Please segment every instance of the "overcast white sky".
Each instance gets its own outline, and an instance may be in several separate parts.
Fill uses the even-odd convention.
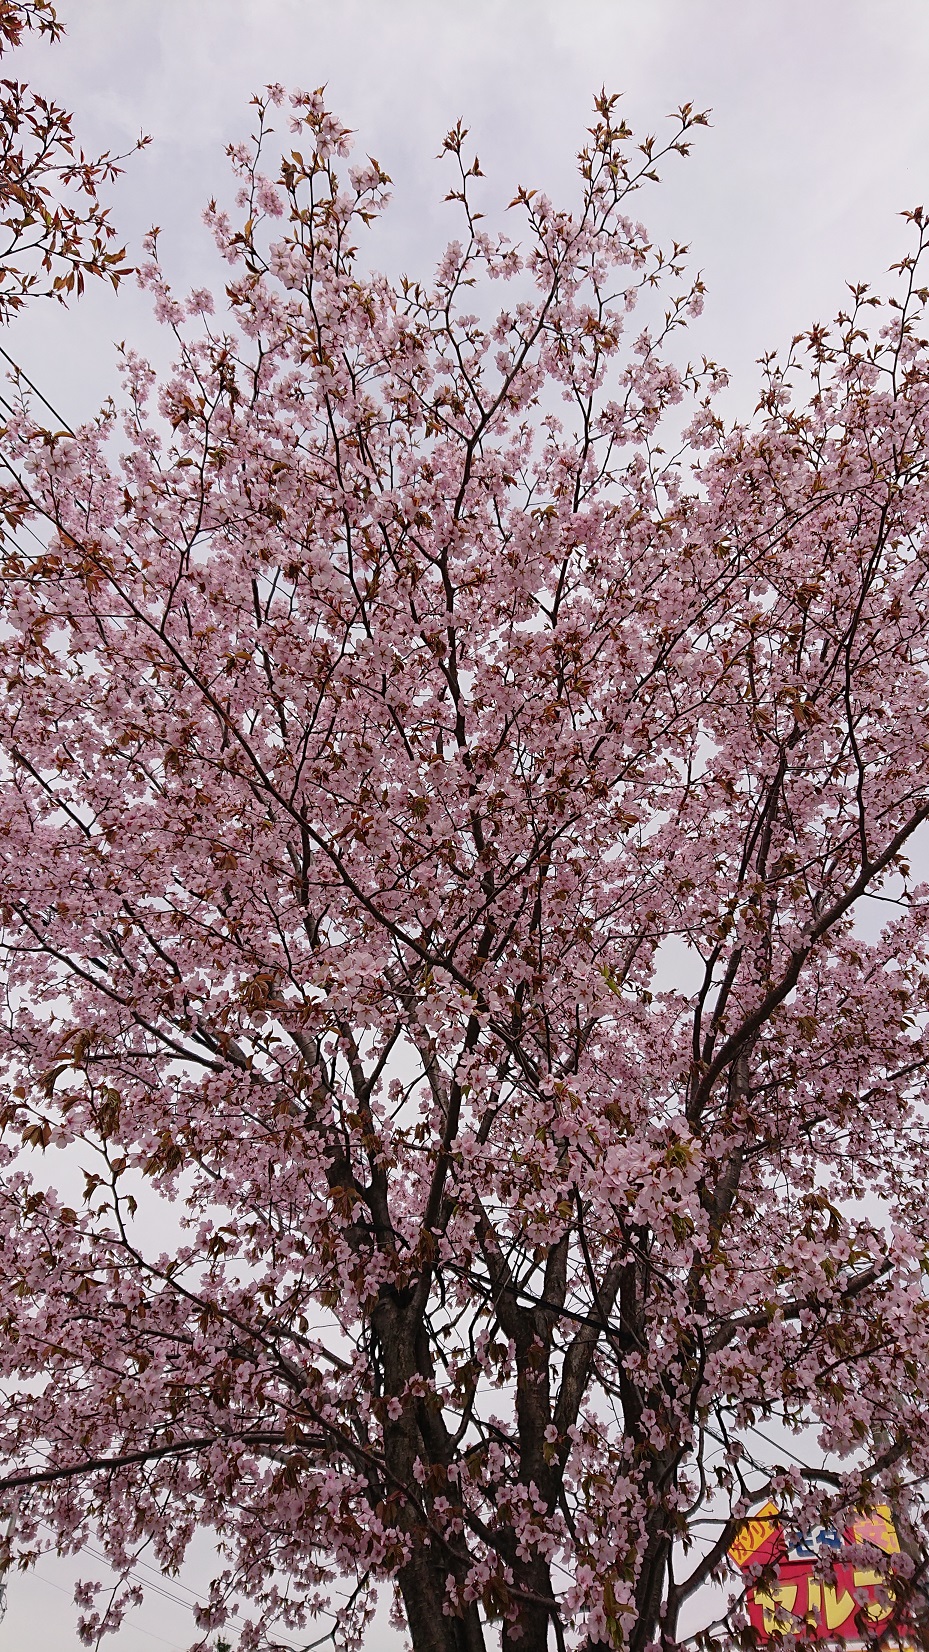
[[[665,113],[686,99],[712,110],[713,129],[699,135],[691,161],[670,169],[667,188],[641,199],[640,212],[657,234],[688,242],[708,285],[708,303],[691,345],[731,367],[730,411],[750,414],[756,395],[755,357],[841,305],[845,280],[863,278],[878,286],[906,243],[899,211],[929,200],[929,0],[457,0],[58,0],[70,37],[55,49],[31,44],[2,71],[30,79],[72,108],[85,146],[125,149],[142,129],[155,139],[114,192],[114,214],[133,251],[149,224],[162,225],[162,258],[178,287],[224,279],[198,215],[207,198],[226,189],[225,143],[249,131],[248,97],[269,80],[310,88],[327,81],[333,106],[395,180],[395,204],[382,247],[390,266],[422,274],[453,225],[435,157],[444,133],[460,114],[469,126],[487,178],[488,200],[507,200],[520,182],[569,199],[573,165],[596,88],[622,90],[635,129],[654,130]],[[114,341],[158,348],[145,299],[133,291],[109,297],[101,288],[70,313],[42,306],[0,338],[71,421],[85,417],[116,384]],[[0,1652],[78,1652],[69,1597],[76,1566],[47,1558],[36,1577],[12,1580]],[[189,1622],[180,1606],[153,1593],[111,1646],[125,1652],[185,1647]],[[396,1643],[379,1628],[371,1637],[372,1652]]]

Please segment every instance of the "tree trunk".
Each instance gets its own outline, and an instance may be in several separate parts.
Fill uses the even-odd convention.
[[[444,1609],[446,1602],[445,1580],[450,1569],[430,1547],[420,1543],[415,1546],[409,1561],[399,1574],[398,1581],[405,1610],[413,1652],[485,1652],[485,1644],[476,1606],[471,1603],[463,1617],[451,1617]]]
[[[665,1532],[659,1528],[651,1532],[636,1588],[636,1604],[638,1616],[629,1639],[630,1652],[644,1652],[644,1648],[658,1637],[661,1609],[670,1551],[670,1542]],[[663,1521],[663,1511],[659,1510],[656,1518]]]
[[[384,1420],[384,1461],[392,1487],[405,1487],[410,1495],[397,1522],[410,1538],[410,1558],[397,1576],[414,1652],[486,1652],[477,1605],[471,1602],[458,1617],[448,1611],[447,1580],[450,1574],[461,1584],[468,1566],[442,1543],[441,1536],[429,1528],[429,1492],[418,1484],[415,1471],[417,1459],[424,1465],[440,1464],[447,1469],[448,1452],[440,1417],[418,1412],[417,1402],[409,1396],[409,1385],[415,1376],[433,1377],[423,1340],[415,1298],[403,1302],[390,1294],[379,1303],[372,1320],[383,1358],[385,1394],[398,1399],[402,1407],[400,1417]],[[449,1483],[444,1490],[450,1501],[455,1502],[455,1488]]]
[[[518,1583],[542,1598],[538,1601],[523,1601],[518,1618],[514,1623],[504,1623],[500,1652],[548,1652],[550,1627],[553,1614],[544,1602],[550,1597],[551,1588],[547,1563],[542,1560],[520,1567],[516,1575]]]

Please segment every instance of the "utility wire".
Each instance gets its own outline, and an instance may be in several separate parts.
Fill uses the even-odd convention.
[[[122,1574],[125,1579],[134,1582],[147,1593],[158,1596],[189,1611],[194,1605],[205,1605],[203,1597],[183,1583],[177,1584],[190,1598],[186,1599],[163,1586],[163,1575],[144,1561],[136,1561],[131,1569]],[[112,1569],[112,1564],[105,1555],[85,1541],[76,1552],[85,1554]],[[231,1623],[223,1626],[219,1633],[221,1638],[231,1635],[240,1637],[244,1630]],[[278,1638],[279,1644],[296,1652],[300,1652],[297,1644]],[[160,1580],[156,1583],[138,1574],[140,1567]],[[54,1530],[43,1520],[42,1525],[48,1530]],[[42,1581],[52,1582],[47,1578]]]
[[[46,398],[16,361],[0,345],[0,354],[29,387],[44,405],[53,415],[63,429],[73,436],[75,432],[57,409]]]
[[[138,1625],[132,1625],[133,1633],[142,1634],[171,1648],[171,1652],[185,1652],[185,1649],[150,1630]],[[31,1575],[44,1585],[69,1596],[70,1591],[62,1585],[57,1583],[38,1571],[34,1571]]]
[[[202,1595],[181,1582],[175,1585],[191,1598],[185,1599],[164,1586],[163,1574],[146,1562],[137,1559],[132,1568],[122,1574],[124,1578],[138,1584],[143,1590],[190,1610],[193,1605],[206,1605]],[[83,1542],[75,1553],[82,1553],[113,1570],[112,1564],[104,1554],[97,1550],[89,1542]],[[239,1638],[244,1631],[232,1622],[223,1626],[219,1633],[221,1638],[231,1634]],[[297,1644],[276,1635],[278,1646],[288,1648],[290,1652],[303,1652]],[[159,1581],[155,1582],[139,1575],[139,1568],[152,1574]],[[54,1528],[45,1521],[39,1523],[48,1531],[53,1532]],[[44,1578],[52,1587],[63,1588]]]

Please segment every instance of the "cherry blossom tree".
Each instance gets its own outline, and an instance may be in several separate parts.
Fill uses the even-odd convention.
[[[480,173],[460,125],[444,141],[462,228],[428,282],[374,275],[360,251],[390,183],[376,161],[347,165],[349,138],[322,99],[269,90],[254,144],[233,149],[239,207],[207,214],[230,273],[220,321],[208,292],[175,298],[151,244],[142,277],[177,348],[167,376],[127,351],[125,403],[70,434],[23,400],[6,420],[2,452],[16,519],[3,544],[2,916],[4,949],[0,1492],[22,1494],[19,1555],[100,1543],[125,1585],[79,1592],[85,1642],[119,1625],[143,1548],[170,1572],[205,1528],[219,1555],[196,1644],[237,1630],[241,1647],[359,1642],[381,1586],[417,1652],[751,1644],[727,1548],[758,1497],[800,1526],[891,1501],[904,1549],[861,1597],[862,1638],[885,1637],[918,1597],[929,1452],[927,1033],[929,890],[910,869],[929,810],[929,374],[919,270],[928,224],[921,210],[889,304],[856,287],[844,313],[766,362],[756,414],[732,426],[715,411],[722,371],[678,358],[702,290],[631,214],[633,199],[704,119],[685,105],[666,143],[633,140],[614,98],[600,97],[570,211],[526,188],[513,201],[514,240],[489,232],[476,207]],[[271,123],[288,115],[293,131],[278,166]]]

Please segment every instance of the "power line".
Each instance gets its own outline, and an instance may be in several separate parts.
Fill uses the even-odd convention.
[[[169,1641],[152,1631],[147,1629],[140,1625],[132,1625],[133,1632],[142,1634],[171,1648],[171,1652],[184,1652],[184,1648],[180,1647],[177,1643]],[[40,1572],[34,1570],[32,1575],[44,1585],[67,1595],[71,1592],[62,1585],[57,1583]]]
[[[14,370],[18,377],[22,378],[47,409],[58,421],[62,428],[66,430],[69,435],[74,435],[74,431],[60,413],[47,399],[14,359],[0,345],[0,354]]]
[[[137,1560],[129,1570],[121,1574],[125,1579],[135,1582],[143,1590],[189,1610],[195,1605],[206,1605],[203,1596],[183,1583],[176,1584],[190,1598],[185,1599],[164,1586],[163,1574],[146,1562]],[[104,1553],[97,1550],[88,1542],[83,1542],[74,1553],[82,1553],[113,1570],[112,1564]],[[239,1637],[245,1632],[233,1623],[227,1623],[218,1632],[221,1637],[232,1635]],[[301,1648],[291,1640],[281,1638],[278,1633],[276,1643],[292,1652],[301,1652]],[[140,1576],[138,1568],[153,1574],[159,1581],[155,1582]],[[54,1529],[47,1521],[39,1521],[41,1525],[51,1533]],[[42,1580],[59,1589],[62,1585],[52,1584],[48,1578]]]
[[[144,1561],[136,1561],[132,1568],[121,1574],[124,1579],[136,1583],[144,1591],[189,1610],[195,1605],[206,1605],[202,1596],[182,1583],[177,1585],[191,1598],[186,1599],[163,1586],[163,1575]],[[85,1541],[76,1552],[84,1554],[113,1570],[112,1564],[105,1555]],[[221,1636],[234,1635],[239,1638],[244,1630],[233,1624],[226,1624],[219,1632]],[[154,1582],[139,1575],[139,1567],[154,1574],[160,1581]],[[293,1652],[301,1652],[295,1643],[281,1639],[280,1645],[291,1648]],[[49,1531],[55,1530],[43,1520],[42,1525]],[[61,1584],[52,1586],[62,1588]]]

